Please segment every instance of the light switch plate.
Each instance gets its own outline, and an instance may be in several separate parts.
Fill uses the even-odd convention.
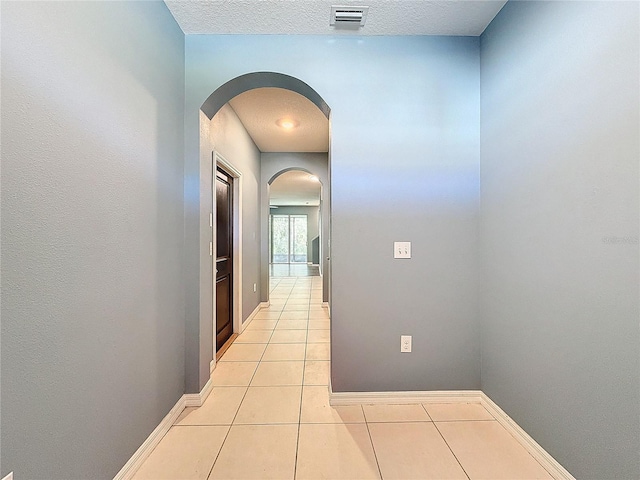
[[[411,242],[394,242],[394,258],[411,258]]]

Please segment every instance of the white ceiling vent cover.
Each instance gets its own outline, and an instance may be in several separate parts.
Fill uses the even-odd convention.
[[[331,9],[330,25],[341,26],[352,26],[359,27],[364,26],[367,17],[369,6],[332,6]]]

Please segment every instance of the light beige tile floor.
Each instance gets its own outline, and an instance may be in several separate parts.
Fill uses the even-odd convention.
[[[219,361],[212,375],[212,392],[201,407],[186,409],[135,475],[135,479],[359,479],[545,479],[553,477],[479,404],[366,405],[334,407],[329,406],[330,348],[330,322],[328,312],[322,305],[321,277],[272,278],[270,307],[261,310]]]

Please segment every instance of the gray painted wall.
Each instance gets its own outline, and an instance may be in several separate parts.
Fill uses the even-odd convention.
[[[238,170],[242,173],[243,193],[243,207],[242,211],[243,227],[243,321],[251,314],[260,302],[260,290],[253,292],[254,282],[259,288],[260,270],[260,211],[259,206],[260,152],[231,107],[226,104],[213,118],[211,122],[211,140],[213,148]]]
[[[639,179],[639,4],[635,2],[509,2],[483,35],[481,40],[482,82],[482,283],[482,389],[578,479],[640,479],[640,344],[638,290]]]
[[[330,271],[329,251],[330,227],[330,211],[329,200],[331,192],[328,163],[328,155],[324,153],[306,153],[288,152],[286,153],[262,153],[261,158],[261,230],[262,238],[268,239],[269,192],[268,183],[276,175],[288,169],[295,168],[302,169],[318,176],[322,186],[321,196],[322,242],[321,249],[323,284],[323,301],[328,303],[330,294],[329,289],[331,272]],[[262,291],[262,301],[268,301],[269,261],[268,242],[263,243],[261,253],[262,273],[261,277]]]
[[[312,262],[312,243],[313,239],[319,236],[319,207],[299,206],[281,206],[278,208],[270,208],[270,215],[307,215],[307,261]]]
[[[190,273],[199,275],[198,303],[187,308],[194,316],[195,310],[189,310],[197,306],[198,322],[187,322],[188,337],[195,334],[199,335],[199,342],[194,350],[186,349],[186,387],[188,392],[199,392],[210,378],[210,363],[213,359],[214,343],[213,321],[214,323],[213,259],[209,254],[209,244],[213,238],[214,231],[209,226],[209,216],[212,211],[213,194],[212,169],[212,151],[216,151],[242,175],[242,309],[241,316],[243,321],[254,311],[260,300],[260,220],[259,199],[260,153],[238,117],[229,105],[224,105],[210,121],[204,113],[200,112],[200,172],[198,239],[200,261],[196,271]],[[257,292],[252,291],[254,282],[257,286]]]
[[[208,216],[211,194],[211,158],[199,150],[213,139],[198,110],[210,93],[231,78],[253,71],[284,71],[312,85],[332,107],[331,176],[333,191],[333,386],[336,391],[482,388],[578,478],[637,478],[640,474],[638,282],[638,3],[510,2],[480,40],[472,38],[377,38],[194,36],[185,40],[161,2],[65,3],[1,2],[2,16],[2,362],[1,476],[14,469],[18,478],[111,478],[184,392],[197,392],[206,382],[212,351],[211,292],[200,285],[210,273]],[[481,249],[478,253],[478,173],[480,153],[480,56],[482,60],[482,182]],[[413,240],[414,260],[391,260],[392,241]],[[482,262],[482,331],[478,323],[477,257]],[[399,334],[414,334],[414,354],[399,354]],[[479,337],[482,345],[482,380],[479,365]],[[258,187],[263,220],[264,190]],[[256,300],[248,295],[247,314]]]
[[[195,35],[186,37],[185,174],[192,188],[201,176],[199,161],[199,109],[210,94],[227,81],[251,71],[276,71],[297,77],[315,89],[331,107],[331,234],[332,384],[335,391],[472,389],[480,387],[477,261],[478,257],[479,133],[480,98],[478,38],[426,37],[296,37],[295,42],[286,36],[221,36]],[[393,240],[413,241],[413,260],[392,259]],[[414,353],[400,354],[400,334],[413,334]],[[185,213],[187,230],[199,222],[199,210],[188,204]],[[198,247],[187,241],[188,266],[198,261]],[[197,288],[196,277],[189,277],[189,288]],[[188,337],[187,350],[199,341]],[[188,313],[187,322],[197,323],[198,319]]]
[[[1,477],[13,470],[19,479],[112,478],[181,396],[184,389],[183,170],[184,42],[182,33],[162,2],[2,2],[2,114],[2,315],[1,374],[2,378]]]

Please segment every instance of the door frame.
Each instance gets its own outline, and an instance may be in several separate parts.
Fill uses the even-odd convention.
[[[233,333],[242,333],[242,208],[242,173],[238,170],[219,153],[214,150],[212,154],[212,186],[215,186],[216,167],[220,167],[233,178],[232,203],[233,231],[232,260],[233,316],[232,322],[233,328]],[[216,314],[215,267],[217,233],[214,226],[215,224],[213,216],[216,210],[215,195],[212,195],[211,223],[213,231],[212,242],[212,296],[213,306],[212,311],[214,350],[215,351]],[[212,363],[215,362],[215,355]]]

